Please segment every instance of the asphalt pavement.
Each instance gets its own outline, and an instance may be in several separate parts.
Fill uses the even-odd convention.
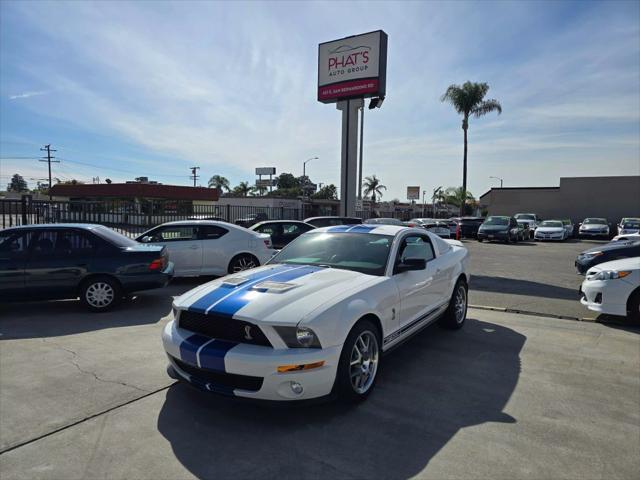
[[[172,478],[411,478],[636,478],[640,467],[638,440],[640,436],[640,330],[588,322],[578,322],[471,309],[466,327],[454,333],[432,326],[385,358],[376,390],[364,404],[350,407],[334,402],[308,407],[269,408],[205,394],[167,378],[160,334],[170,315],[171,296],[162,290],[147,292],[116,311],[100,315],[88,315],[77,302],[51,302],[3,306],[0,316],[0,452],[1,479]],[[175,296],[196,283],[179,281],[167,291]]]

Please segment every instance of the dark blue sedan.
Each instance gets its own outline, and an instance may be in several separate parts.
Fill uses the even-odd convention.
[[[47,225],[32,225],[0,230],[0,301],[21,300],[41,300],[78,298],[92,311],[106,311],[114,307],[126,296],[134,292],[166,286],[173,274],[173,264],[169,262],[165,247],[140,244],[129,238],[101,225],[77,224],[51,224]]]

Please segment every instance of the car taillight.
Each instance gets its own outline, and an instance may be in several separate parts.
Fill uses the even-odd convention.
[[[160,271],[164,270],[165,266],[165,261],[164,257],[162,257],[152,261],[149,266],[149,270],[154,271],[160,270]]]
[[[265,245],[267,248],[271,248],[271,240],[269,239],[265,239],[264,241]]]

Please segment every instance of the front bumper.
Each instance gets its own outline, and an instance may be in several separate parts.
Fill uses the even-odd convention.
[[[560,241],[564,240],[566,234],[562,233],[547,234],[536,231],[534,238],[536,240],[553,240]]]
[[[484,232],[478,231],[477,238],[481,240],[497,240],[506,241],[509,236],[508,232],[504,231]]]
[[[342,347],[338,346],[320,349],[279,349],[247,344],[239,344],[212,339],[178,328],[174,320],[166,325],[162,335],[163,345],[175,373],[183,380],[203,390],[226,395],[273,401],[296,401],[323,397],[330,394],[333,388]],[[277,372],[277,366],[309,364],[324,361],[324,366],[308,370],[281,373]],[[291,388],[292,381],[302,385],[303,391],[297,395]]]
[[[603,281],[599,280],[585,280],[580,289],[580,302],[589,309],[598,313],[622,316],[627,316],[627,302],[629,293],[628,289],[624,288],[626,283],[624,279],[616,279]]]
[[[609,231],[602,230],[602,231],[598,230],[598,231],[583,230],[579,230],[579,235],[583,237],[605,237],[609,235]]]

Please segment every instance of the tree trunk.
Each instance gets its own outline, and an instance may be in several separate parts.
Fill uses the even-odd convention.
[[[463,174],[462,195],[462,199],[460,207],[460,215],[461,217],[465,215],[466,198],[467,186],[467,138],[468,122],[468,118],[466,115],[463,121],[464,142],[463,165]]]

